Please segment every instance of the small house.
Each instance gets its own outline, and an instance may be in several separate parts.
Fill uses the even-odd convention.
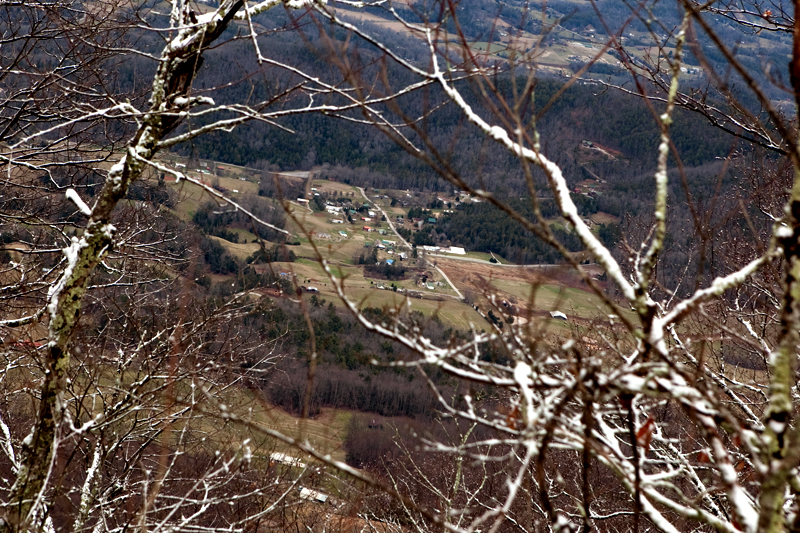
[[[326,503],[328,499],[328,495],[326,495],[318,491],[304,487],[300,487],[299,490],[300,494],[300,498],[305,500],[314,501],[318,503]]]
[[[299,468],[306,468],[307,465],[298,458],[282,453],[277,452],[270,454],[270,463],[273,464],[278,463]]]

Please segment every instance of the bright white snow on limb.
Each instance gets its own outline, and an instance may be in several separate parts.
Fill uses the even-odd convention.
[[[77,206],[81,213],[87,216],[91,216],[91,210],[87,204],[83,201],[75,190],[71,188],[68,188],[65,193],[66,198],[73,202]]]
[[[433,70],[433,75],[450,98],[462,111],[468,120],[485,132],[487,136],[504,146],[519,157],[523,157],[543,169],[552,183],[562,215],[572,223],[576,232],[584,245],[605,269],[608,276],[612,278],[629,301],[634,301],[636,297],[632,286],[625,277],[620,267],[609,251],[587,227],[570,196],[569,189],[559,166],[540,153],[532,150],[512,140],[506,131],[498,126],[492,126],[482,119],[464,99],[460,93],[448,83],[440,69],[431,34],[431,29],[426,29]]]

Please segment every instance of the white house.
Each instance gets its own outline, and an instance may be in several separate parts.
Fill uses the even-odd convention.
[[[307,500],[315,501],[319,503],[324,503],[328,500],[328,496],[318,491],[304,487],[299,487],[300,494],[300,498]]]
[[[298,458],[282,453],[277,452],[270,454],[270,461],[274,463],[279,463],[299,468],[306,468],[307,465]],[[280,273],[283,275],[284,273]]]

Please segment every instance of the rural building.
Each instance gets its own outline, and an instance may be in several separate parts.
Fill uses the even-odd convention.
[[[328,499],[328,495],[326,495],[318,491],[304,487],[299,487],[300,497],[302,499],[313,501],[320,503],[326,503]]]
[[[277,452],[270,454],[270,462],[274,464],[274,463],[278,463],[299,468],[305,468],[306,464],[296,457],[291,456],[283,453]]]

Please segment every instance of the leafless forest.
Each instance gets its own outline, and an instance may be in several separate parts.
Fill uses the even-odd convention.
[[[252,1],[0,0],[0,531],[13,532],[524,531],[800,532],[800,445],[798,365],[800,342],[800,21],[794,19],[798,3],[734,1],[504,3],[280,0]],[[395,305],[366,306],[303,213],[314,210],[298,180],[274,177],[291,166],[352,186],[433,191],[432,195],[455,191],[474,202],[425,235],[432,245],[479,222],[521,242],[503,249],[525,263],[544,256],[566,281],[600,301],[601,312],[553,331],[554,316],[534,312],[533,292],[509,303],[475,273],[467,294],[444,295],[440,301],[481,301],[489,319],[460,329],[412,309],[409,296]],[[614,200],[577,195],[573,175],[612,166],[605,159],[589,168],[574,156],[581,148],[595,155],[628,152],[626,176]],[[202,152],[237,162],[249,152],[267,155],[247,170],[261,181],[250,197],[189,173]],[[550,66],[561,39],[581,33],[597,41],[563,70]],[[334,412],[349,412],[341,449],[325,449],[318,434]],[[400,267],[374,263],[364,269],[382,288],[411,276]],[[619,151],[579,140],[588,127],[626,138]],[[596,228],[583,213],[589,204],[618,212],[623,223]],[[323,273],[313,281],[287,275],[272,264],[301,261]],[[204,192],[207,203],[186,217],[181,184]],[[218,239],[240,243],[258,247],[244,262],[223,249]],[[413,247],[413,255],[434,276],[439,264]],[[356,161],[353,146],[370,146],[372,160]],[[544,271],[529,276],[531,288],[557,276]],[[308,289],[312,282],[333,292],[326,300]],[[470,243],[503,240],[487,232]],[[311,256],[298,259],[292,249],[302,245]]]

